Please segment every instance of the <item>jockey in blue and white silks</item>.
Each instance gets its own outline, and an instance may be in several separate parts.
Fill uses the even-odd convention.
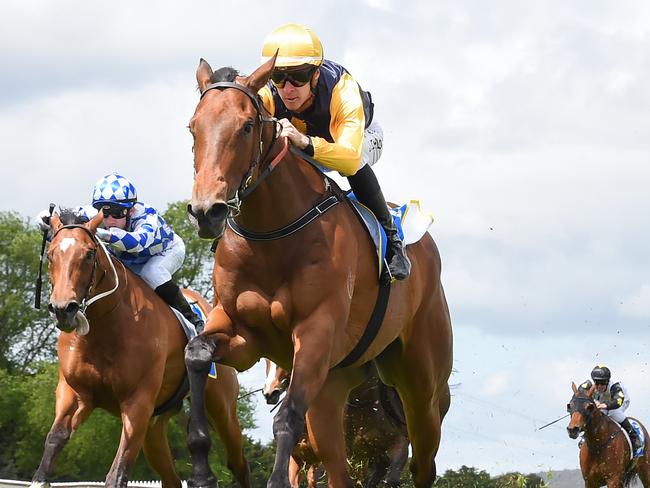
[[[77,208],[77,213],[90,221],[100,210],[104,215],[102,226],[97,229],[96,236],[106,243],[108,251],[119,259],[157,292],[168,304],[181,312],[183,316],[196,326],[199,333],[203,326],[203,321],[194,312],[184,297],[179,287],[172,279],[172,275],[182,266],[185,255],[185,243],[169,226],[154,208],[138,201],[136,188],[127,178],[115,173],[102,177],[96,184],[93,190],[92,205]],[[43,214],[39,214],[40,226],[44,226]]]

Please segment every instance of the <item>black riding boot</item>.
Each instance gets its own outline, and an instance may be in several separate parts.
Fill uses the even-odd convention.
[[[636,431],[631,424],[628,418],[627,418],[620,424],[627,432],[631,440],[635,457],[637,453],[640,453],[640,450],[643,446],[639,437]]]
[[[383,194],[373,170],[369,165],[365,165],[353,176],[348,177],[352,190],[359,201],[370,209],[375,215],[386,232],[388,241],[387,256],[388,267],[391,275],[394,279],[401,280],[409,276],[411,268],[411,264],[406,252],[403,241],[400,239],[397,228],[389,211]]]
[[[171,280],[155,288],[156,293],[169,305],[180,312],[184,317],[194,325],[199,335],[203,330],[204,326],[204,322],[199,315],[196,314],[182,293],[178,285]]]

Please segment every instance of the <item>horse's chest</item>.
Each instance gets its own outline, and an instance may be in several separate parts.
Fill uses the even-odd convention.
[[[244,289],[230,297],[227,302],[224,300],[224,308],[228,311],[232,311],[233,317],[236,321],[252,328],[265,327],[271,326],[283,330],[289,330],[291,321],[291,305],[290,294],[287,287],[283,287],[271,294],[268,294],[260,290],[250,289]]]

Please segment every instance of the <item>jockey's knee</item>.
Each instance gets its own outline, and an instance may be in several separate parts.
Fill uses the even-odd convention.
[[[213,355],[215,348],[214,344],[203,336],[197,336],[189,341],[185,349],[185,363],[188,370],[203,372],[209,371]]]

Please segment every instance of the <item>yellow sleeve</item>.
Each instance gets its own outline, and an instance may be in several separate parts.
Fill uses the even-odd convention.
[[[269,87],[266,85],[258,91],[258,93],[262,100],[264,106],[268,111],[271,116],[274,116],[275,112],[275,105],[273,96],[271,91]]]
[[[316,137],[311,138],[314,149],[314,158],[327,168],[337,171],[346,177],[355,174],[359,167],[361,161],[365,126],[365,116],[363,108],[363,104],[358,85],[349,74],[345,72],[333,90],[330,108],[330,133],[335,142],[331,143],[322,138]]]

